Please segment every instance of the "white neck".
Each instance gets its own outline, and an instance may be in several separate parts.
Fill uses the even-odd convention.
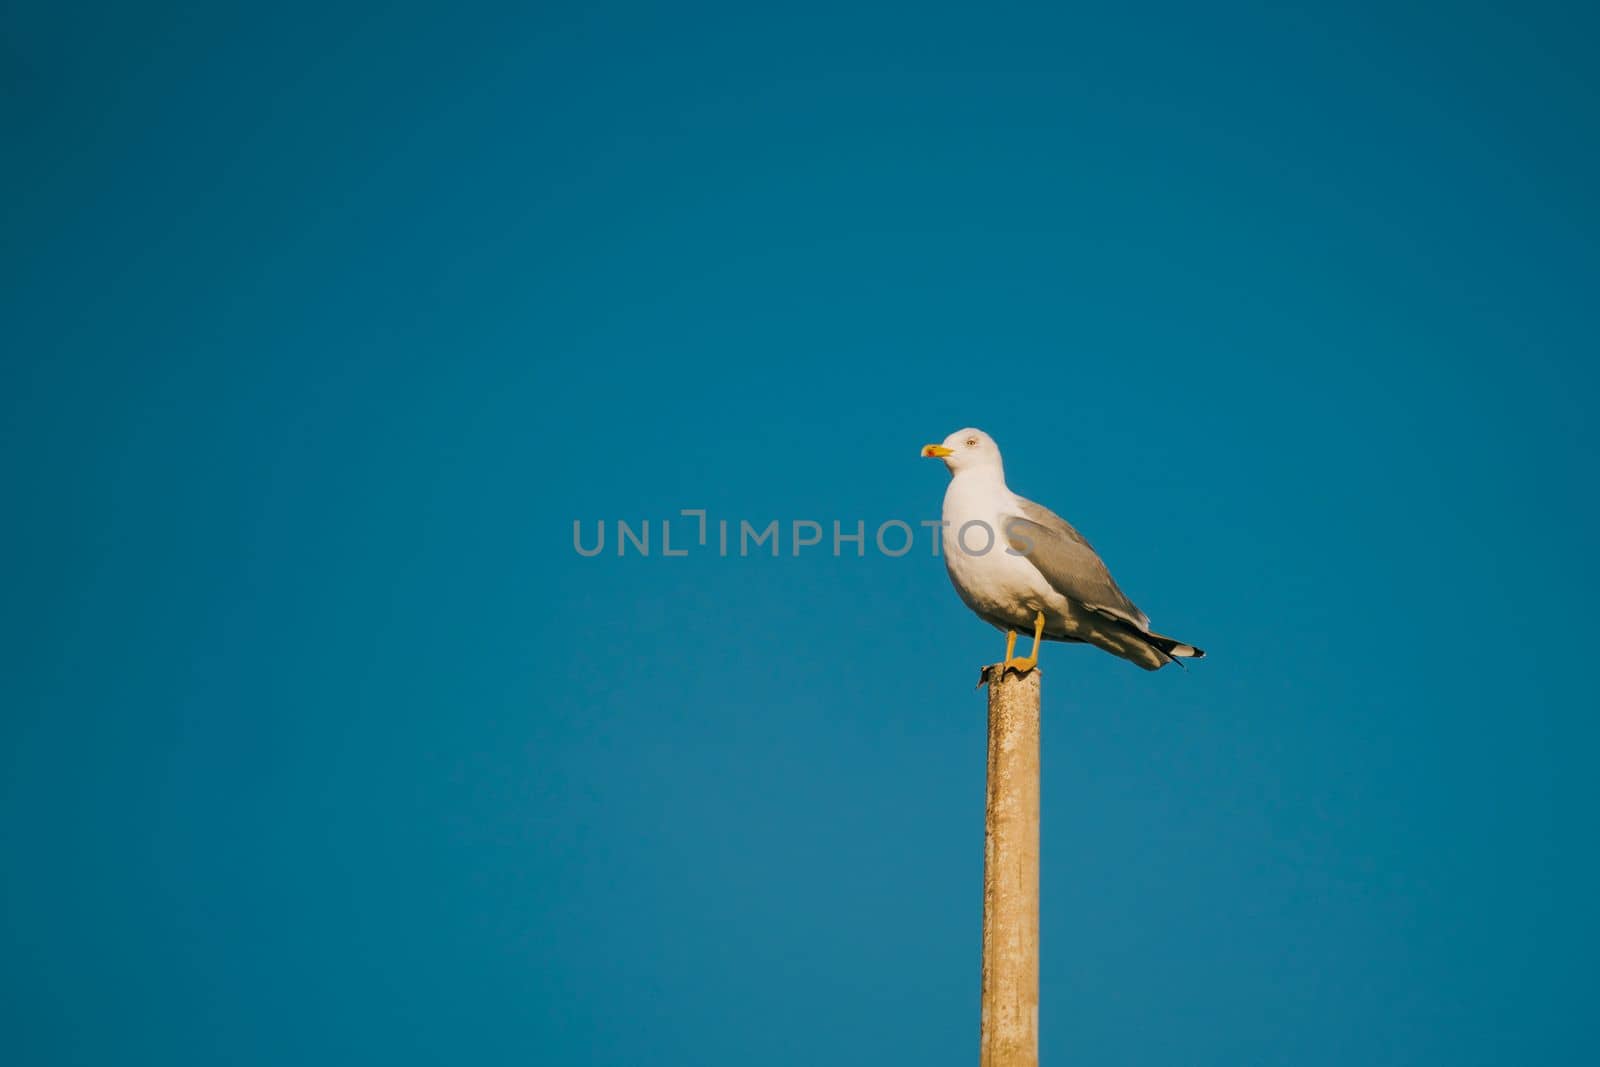
[[[954,472],[951,483],[960,482],[964,488],[998,488],[1003,490],[1007,488],[1002,464],[998,462],[971,467]]]

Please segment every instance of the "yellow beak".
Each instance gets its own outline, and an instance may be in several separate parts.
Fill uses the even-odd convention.
[[[936,444],[929,444],[922,447],[921,456],[925,458],[942,458],[952,454],[953,450],[942,445]]]

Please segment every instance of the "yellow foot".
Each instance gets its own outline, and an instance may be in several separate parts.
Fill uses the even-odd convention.
[[[1041,638],[1045,622],[1045,618],[1042,612],[1036,612],[1032,649],[1028,657],[1017,657],[1013,655],[1016,636],[1015,630],[1008,632],[1006,658],[1002,664],[1002,674],[1008,669],[1015,670],[1020,674],[1025,674],[1035,669],[1038,659]]]

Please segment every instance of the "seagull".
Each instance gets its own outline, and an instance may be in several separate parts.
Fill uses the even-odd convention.
[[[952,476],[943,501],[942,544],[948,575],[962,601],[981,618],[1008,634],[1003,666],[1026,674],[1037,666],[1040,641],[1087,642],[1150,671],[1186,658],[1204,658],[1204,650],[1152,631],[1148,619],[1119,588],[1090,544],[1075,528],[1047,508],[1015,494],[1006,485],[1000,449],[988,434],[970,427],[949,435],[943,443],[924,446],[921,456],[942,459]],[[1028,657],[1014,656],[1018,630],[1033,628],[1033,647]]]

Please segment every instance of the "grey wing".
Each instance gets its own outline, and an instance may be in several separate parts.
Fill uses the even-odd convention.
[[[1102,614],[1120,618],[1147,632],[1150,621],[1118,587],[1105,565],[1085,538],[1065,520],[1042,506],[1018,497],[1017,502],[1020,514],[1007,520],[1005,534],[1013,549],[1025,555],[1051,586],[1064,596]]]

